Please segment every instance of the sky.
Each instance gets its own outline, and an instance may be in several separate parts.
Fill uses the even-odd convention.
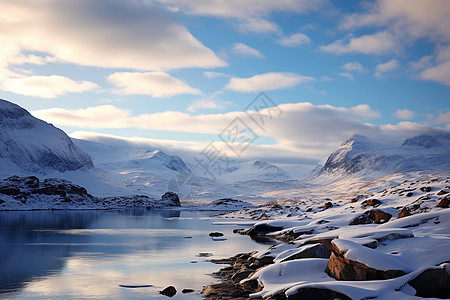
[[[396,141],[422,133],[450,132],[450,0],[379,0],[375,1],[287,0],[198,0],[194,1],[184,0],[0,0],[0,97],[22,106],[34,115],[62,129],[72,137],[96,140],[107,138],[143,143],[192,158],[212,144],[227,155],[240,159],[261,159],[271,162],[314,165],[321,162],[341,143],[355,133],[386,141]],[[239,145],[230,133],[233,129],[242,134]]]

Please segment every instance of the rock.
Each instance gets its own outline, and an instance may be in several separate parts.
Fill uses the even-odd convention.
[[[436,194],[439,195],[443,195],[449,193],[447,191],[443,190],[440,191]]]
[[[406,195],[406,197],[410,197],[413,196],[413,192],[408,192]]]
[[[437,298],[450,299],[450,268],[449,264],[444,264],[441,268],[435,269],[428,269],[424,271],[416,277],[408,282],[409,285],[413,287],[416,291],[415,296],[421,297],[432,298]]]
[[[248,278],[250,275],[254,273],[254,270],[250,269],[246,269],[248,270],[243,270],[238,272],[233,275],[232,274],[231,280],[236,283],[238,283],[244,279]]]
[[[274,259],[275,258],[270,256],[266,256],[258,259],[255,259],[253,263],[251,263],[248,267],[255,270],[270,264],[273,264]]]
[[[447,197],[443,197],[445,198],[441,199],[437,206],[438,207],[445,208],[449,208],[450,203],[450,199]]]
[[[350,201],[350,203],[354,203],[358,201],[358,199],[356,198],[352,198]]]
[[[224,234],[220,232],[213,232],[209,233],[209,236],[212,237],[219,237],[224,236]]]
[[[0,194],[8,195],[11,196],[15,196],[20,194],[20,189],[12,187],[3,187],[1,188],[0,189]]]
[[[362,207],[372,206],[375,207],[381,205],[382,202],[376,199],[367,199],[369,200],[364,200],[361,204]]]
[[[423,192],[429,192],[433,189],[430,187],[422,187],[419,189]]]
[[[332,243],[332,252],[325,271],[330,276],[338,280],[353,281],[378,280],[390,279],[405,275],[405,272],[402,270],[378,270],[356,261],[351,260],[345,257],[345,252],[341,251],[336,245],[337,244]],[[364,247],[364,246],[355,244],[355,247]]]
[[[282,262],[299,259],[308,258],[329,258],[331,253],[331,252],[323,243],[319,243],[315,245],[300,252],[293,255],[287,257],[282,260]]]
[[[201,292],[204,297],[211,299],[229,299],[248,298],[249,293],[244,290],[240,285],[225,282],[223,283],[215,284],[206,286]]]
[[[167,287],[158,293],[160,293],[160,294],[168,297],[172,297],[176,295],[177,291],[176,291],[175,287],[171,286],[169,286]]]
[[[194,290],[192,289],[183,289],[182,292],[183,294],[190,293],[194,292]]]
[[[422,211],[421,208],[421,204],[422,202],[418,203],[416,203],[414,204],[408,205],[402,208],[400,212],[398,213],[397,218],[397,219],[412,215],[418,213]]]
[[[279,231],[283,229],[283,227],[276,226],[272,226],[267,224],[259,224],[250,228],[249,230],[245,231],[245,235],[246,234],[252,237],[269,233]]]
[[[349,225],[369,224],[372,223],[380,224],[384,223],[388,221],[392,218],[392,215],[381,210],[377,209],[378,210],[370,210],[365,212],[360,216],[351,221]]]
[[[167,206],[174,206],[179,207],[181,206],[179,198],[177,194],[173,192],[167,192],[163,195],[162,196],[160,201],[164,201]]]
[[[290,300],[326,300],[330,299],[351,300],[353,299],[344,294],[331,290],[323,288],[301,288],[294,294],[288,296],[287,299]]]
[[[330,202],[326,202],[324,205],[323,209],[327,209],[333,207],[333,204]]]
[[[214,255],[211,253],[202,252],[198,254],[198,257],[209,257]]]

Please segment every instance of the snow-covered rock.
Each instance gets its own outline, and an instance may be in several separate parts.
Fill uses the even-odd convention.
[[[0,175],[5,177],[17,174],[44,174],[53,171],[64,172],[68,171],[93,169],[93,164],[91,159],[88,154],[75,145],[69,137],[61,130],[47,123],[32,116],[29,112],[17,105],[7,101],[0,99]]]

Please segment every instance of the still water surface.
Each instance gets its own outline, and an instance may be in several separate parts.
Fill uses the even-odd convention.
[[[234,228],[246,228],[243,224],[230,223],[225,219],[209,218],[210,212],[186,210],[141,210],[92,211],[54,211],[0,212],[0,299],[170,299],[157,293],[169,284],[175,286],[179,293],[171,299],[201,299],[200,291],[203,286],[218,281],[208,275],[222,267],[206,261],[212,258],[225,258],[240,252],[266,249],[269,245],[256,243],[245,236],[231,233]],[[224,232],[224,237],[213,239],[207,235],[212,231]],[[145,288],[123,288],[118,285],[153,285]],[[195,289],[193,294],[180,294],[183,288]],[[198,253],[212,253],[212,257],[201,257]]]

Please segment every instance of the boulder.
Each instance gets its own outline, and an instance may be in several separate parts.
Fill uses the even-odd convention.
[[[300,252],[287,257],[282,260],[282,262],[299,259],[308,258],[329,258],[331,253],[331,252],[324,244],[320,243],[317,244],[304,250]]]
[[[450,264],[445,264],[440,268],[428,269],[424,271],[416,277],[408,282],[409,285],[413,287],[416,291],[415,296],[421,297],[432,298],[437,298],[450,299]]]
[[[338,280],[353,281],[380,280],[389,279],[405,275],[404,270],[378,270],[357,261],[352,260],[345,257],[346,251],[341,251],[335,243],[332,243],[332,250],[330,258],[327,264],[325,272],[330,276]],[[355,244],[355,247],[364,247],[364,246]],[[374,250],[368,249],[367,251],[376,251]]]
[[[363,213],[363,214],[356,218],[351,221],[349,225],[369,224],[372,223],[380,224],[384,223],[388,221],[392,218],[392,215],[381,210],[377,209],[378,210],[370,210]]]
[[[212,237],[219,237],[224,236],[224,234],[220,232],[213,232],[209,233],[209,236]]]
[[[162,196],[160,201],[162,201],[168,206],[174,206],[179,207],[181,206],[179,198],[177,194],[173,192],[167,192],[163,195]]]
[[[269,233],[279,231],[283,229],[283,227],[276,226],[272,226],[267,224],[257,224],[246,231],[242,233],[244,233],[252,237]]]
[[[382,202],[376,199],[366,199],[368,200],[364,200],[361,204],[362,207],[372,206],[375,207],[381,205]]]
[[[447,197],[443,197],[445,198],[441,199],[437,206],[438,207],[444,208],[448,208],[450,204],[450,199]]]
[[[192,289],[183,289],[182,292],[183,294],[190,293],[194,292],[194,290]]]
[[[436,194],[439,195],[443,195],[449,193],[447,191],[443,190],[440,191]]]
[[[224,282],[224,283],[215,284],[206,286],[201,292],[203,296],[209,299],[231,299],[248,298],[249,293],[245,291],[242,287],[236,284]]]
[[[422,187],[419,189],[423,192],[429,192],[433,189],[430,187]]]
[[[326,202],[324,205],[323,209],[327,209],[333,207],[333,204],[330,202]]]
[[[158,293],[160,293],[160,294],[168,297],[172,297],[176,295],[177,291],[176,291],[175,287],[171,286],[169,286],[167,287]]]

